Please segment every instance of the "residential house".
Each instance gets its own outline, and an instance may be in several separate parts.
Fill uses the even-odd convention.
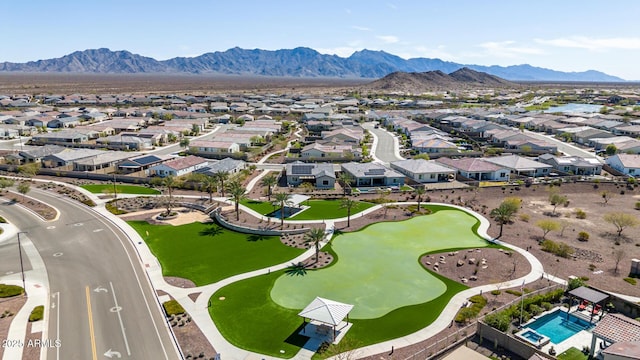
[[[45,145],[43,146],[27,146],[23,149],[18,152],[18,154],[21,158],[21,162],[26,163],[41,163],[43,158],[49,155],[58,153],[67,148],[55,145]]]
[[[217,173],[222,172],[226,172],[230,174],[234,174],[239,172],[243,170],[247,167],[247,163],[242,160],[230,158],[229,157],[219,160],[210,160],[206,166],[195,171],[196,173],[200,173],[209,176],[213,176]]]
[[[47,144],[78,144],[82,143],[87,142],[89,138],[85,133],[72,130],[64,130],[60,131],[57,131],[39,134],[34,135],[31,139],[31,142],[42,145]]]
[[[419,183],[428,183],[443,182],[455,177],[456,171],[448,167],[442,165],[433,160],[429,161],[424,159],[409,159],[405,160],[395,161],[390,163],[391,168],[405,175],[412,180]]]
[[[73,168],[73,162],[83,159],[88,158],[93,158],[100,154],[106,152],[101,150],[89,149],[82,148],[78,149],[72,148],[66,148],[60,152],[52,153],[43,157],[42,158],[42,163],[44,167],[54,168],[57,167],[67,167],[69,170]]]
[[[360,128],[346,128],[342,127],[334,130],[322,132],[322,136],[323,140],[332,142],[349,144],[358,145],[364,137],[364,131]]]
[[[117,164],[130,157],[130,153],[119,151],[104,151],[92,157],[79,159],[72,162],[74,171],[84,171],[104,173],[109,173],[115,170],[117,166]]]
[[[538,157],[539,161],[553,166],[553,168],[560,172],[578,175],[583,175],[587,176],[594,175],[600,175],[602,168],[600,161],[594,158],[585,158],[574,156],[559,157],[549,154],[545,154]]]
[[[129,158],[121,162],[117,166],[117,172],[122,173],[128,174],[143,171],[146,176],[150,175],[149,170],[151,167],[159,164],[172,158],[166,155],[160,155],[147,154]]]
[[[362,156],[360,149],[347,144],[325,143],[315,142],[302,148],[300,154],[300,159],[303,160],[325,161],[340,160],[360,160]]]
[[[522,176],[534,177],[547,176],[549,175],[553,168],[551,165],[532,160],[527,158],[516,155],[504,155],[506,156],[490,157],[484,158],[484,160],[503,167],[510,169],[511,173]]]
[[[109,148],[116,148],[126,150],[132,150],[136,151],[145,150],[153,148],[153,145],[150,139],[142,137],[124,135],[122,134],[103,137],[96,139],[96,144],[102,146]]]
[[[216,140],[212,141],[204,140],[198,140],[190,142],[189,147],[189,153],[193,154],[204,155],[202,156],[211,155],[223,155],[227,154],[229,155],[235,153],[240,152],[240,146],[235,140],[229,141],[220,141]]]
[[[360,163],[351,162],[340,165],[342,172],[347,173],[353,180],[352,186],[361,187],[373,187],[382,186],[399,187],[403,185],[405,176],[397,171],[376,163]]]
[[[604,162],[612,168],[629,176],[636,177],[640,177],[640,155],[634,154],[617,154],[607,158]]]
[[[454,143],[450,141],[443,139],[436,135],[432,136],[434,137],[428,138],[420,138],[416,139],[412,138],[411,148],[421,153],[454,153],[459,151],[459,147]]]
[[[72,117],[66,117],[54,119],[48,122],[47,125],[48,128],[68,128],[77,126],[81,124],[81,118],[74,116],[70,116]]]
[[[481,181],[508,181],[509,179],[510,170],[504,166],[495,164],[480,158],[464,158],[460,159],[442,158],[438,158],[436,161],[443,165],[451,168],[457,171],[457,173],[466,178]]]
[[[196,156],[191,155],[186,157],[179,157],[154,166],[149,169],[151,174],[161,177],[174,176],[178,177],[179,176],[186,175],[195,171],[208,165],[209,160]]]
[[[287,185],[292,186],[297,186],[305,182],[311,182],[316,188],[325,189],[332,189],[335,185],[336,178],[333,164],[327,163],[304,163],[300,161],[296,161],[285,166],[285,170]]]

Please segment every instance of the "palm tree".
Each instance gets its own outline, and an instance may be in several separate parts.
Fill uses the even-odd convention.
[[[246,188],[243,187],[239,181],[233,181],[228,184],[228,190],[232,200],[234,201],[236,216],[236,220],[239,221],[239,202],[243,200],[245,197]]]
[[[490,216],[494,218],[494,219],[500,226],[499,234],[497,238],[501,238],[503,231],[503,225],[512,222],[515,215],[518,209],[504,202],[499,205],[501,206],[494,209],[490,212]]]
[[[217,181],[214,176],[205,175],[203,179],[202,180],[202,186],[203,190],[207,192],[209,196],[209,201],[211,204],[212,200],[212,193],[215,192],[217,185]]]
[[[315,246],[315,262],[317,263],[318,261],[321,241],[325,238],[325,233],[323,229],[319,228],[311,228],[304,236],[304,244],[310,244]]]
[[[274,203],[280,206],[280,210],[281,228],[283,227],[284,223],[284,210],[285,206],[289,203],[289,194],[282,192],[278,193],[274,193]]]
[[[221,170],[214,173],[214,177],[220,184],[221,193],[222,197],[224,197],[225,185],[224,186],[225,181],[229,179],[229,177],[230,173],[227,171]]]
[[[277,179],[273,174],[269,174],[262,179],[262,186],[266,186],[268,189],[267,188],[268,201],[271,201],[270,198],[272,190],[272,187],[277,184]]]
[[[338,181],[342,184],[343,190],[343,195],[346,196],[347,192],[347,188],[351,188],[351,184],[354,180],[352,176],[348,173],[344,172],[341,172],[338,177]]]
[[[417,197],[417,201],[418,205],[417,210],[419,212],[421,212],[420,205],[421,207],[422,195],[424,195],[426,191],[427,190],[423,187],[425,186],[419,186],[415,188],[414,189],[414,193]]]
[[[340,208],[346,208],[347,210],[347,219],[348,217],[347,227],[351,226],[350,225],[350,222],[351,210],[355,207],[357,206],[357,201],[348,198],[344,198],[340,204]]]
[[[163,185],[167,188],[168,194],[167,209],[167,215],[170,215],[173,201],[172,192],[173,188],[177,186],[178,185],[178,181],[173,175],[169,175],[162,179],[162,185]]]

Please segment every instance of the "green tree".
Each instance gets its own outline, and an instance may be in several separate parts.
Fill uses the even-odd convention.
[[[421,208],[422,194],[423,196],[426,192],[426,190],[424,186],[421,185],[414,187],[414,191],[413,191],[417,198],[417,212],[419,213],[421,212]]]
[[[0,189],[4,189],[8,187],[12,187],[14,184],[15,183],[13,179],[2,177],[4,178],[0,178]]]
[[[190,144],[190,140],[187,138],[182,138],[179,143],[179,146],[184,149],[188,148]]]
[[[18,169],[19,174],[26,177],[31,178],[35,177],[38,173],[41,167],[41,163],[33,162],[35,163],[31,163],[19,166]]]
[[[268,174],[263,178],[261,182],[262,186],[266,186],[267,187],[267,191],[268,201],[271,201],[272,189],[277,183],[277,177],[272,174]]]
[[[501,237],[503,233],[503,226],[512,222],[516,214],[520,207],[521,199],[517,198],[507,198],[496,208],[491,211],[490,215],[500,226],[499,234],[497,238]]]
[[[608,144],[605,149],[605,153],[607,156],[611,156],[616,154],[618,150],[616,146],[613,144]]]
[[[317,263],[319,258],[320,244],[325,237],[325,233],[323,229],[319,228],[311,228],[304,236],[304,243],[313,245],[315,248],[315,262]]]
[[[283,192],[279,192],[274,194],[274,203],[279,206],[280,212],[281,228],[283,228],[284,224],[284,217],[285,207],[289,202],[289,194]]]
[[[228,171],[221,170],[219,171],[218,171],[213,175],[220,185],[221,196],[224,197],[225,185],[225,180],[226,182],[229,178],[230,174]]]
[[[200,133],[201,129],[199,125],[197,124],[192,124],[191,133],[193,136],[197,136]]]
[[[351,226],[350,225],[350,218],[352,209],[356,208],[358,203],[354,200],[347,198],[345,198],[341,201],[340,208],[344,208],[347,209],[347,227]]]
[[[166,214],[170,216],[172,208],[173,201],[173,197],[172,193],[174,188],[178,186],[179,186],[179,180],[177,179],[172,175],[168,175],[162,179],[162,185],[167,188],[168,194],[168,200],[166,203]]]
[[[27,181],[23,181],[18,184],[17,189],[20,194],[22,194],[22,200],[24,201],[25,196],[30,190],[30,183]]]
[[[232,181],[228,183],[228,191],[231,197],[231,199],[234,203],[236,215],[236,220],[239,221],[239,203],[246,197],[245,192],[246,194],[246,188],[244,188],[240,182],[236,181]]]
[[[546,219],[542,219],[544,220],[539,220],[536,224],[536,226],[540,228],[543,232],[543,235],[542,240],[546,239],[546,235],[550,232],[552,231],[556,231],[560,229],[560,224],[557,222],[552,220]]]
[[[556,209],[558,205],[563,205],[567,204],[569,200],[568,200],[567,196],[560,194],[553,190],[549,196],[549,201],[550,203],[553,207],[552,215],[555,216],[556,214]]]
[[[637,226],[639,222],[637,218],[633,215],[621,212],[611,212],[613,213],[608,213],[603,216],[603,219],[607,222],[615,226],[617,232],[617,236],[620,237],[624,229],[628,227],[632,227]]]
[[[338,176],[337,180],[338,180],[343,188],[343,195],[346,196],[347,192],[347,188],[351,189],[351,184],[352,184],[354,180],[352,176],[348,173],[344,172],[341,172]]]
[[[211,204],[212,200],[212,194],[216,191],[218,182],[217,181],[213,176],[205,175],[202,180],[202,189],[209,194],[209,201]]]

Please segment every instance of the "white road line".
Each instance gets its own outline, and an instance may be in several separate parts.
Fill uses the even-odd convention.
[[[121,311],[117,311],[117,314],[119,321],[125,344],[128,356],[131,356],[131,352],[130,349],[126,335],[125,330],[120,312]],[[112,282],[110,282],[110,285],[114,301],[115,307],[119,308],[114,288]]]

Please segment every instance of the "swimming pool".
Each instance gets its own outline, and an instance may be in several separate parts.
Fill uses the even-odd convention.
[[[527,327],[521,331],[515,334],[515,336],[539,348],[545,345],[550,341],[549,337],[542,335],[531,329]]]
[[[553,344],[558,344],[572,336],[583,330],[587,330],[593,326],[586,321],[571,315],[567,318],[567,313],[560,309],[545,315],[526,325],[526,327],[534,330],[538,333],[548,337]]]

